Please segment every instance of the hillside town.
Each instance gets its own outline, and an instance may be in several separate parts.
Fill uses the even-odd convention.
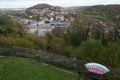
[[[77,14],[77,13],[74,9],[73,11],[69,11],[64,8],[58,8],[51,6],[53,7],[47,5],[47,7],[40,8],[36,8],[36,7],[20,10],[16,10],[15,14],[18,14],[14,16],[9,14],[8,16],[11,17],[13,17],[20,25],[24,31],[25,32],[29,34],[33,34],[41,37],[46,37],[44,36],[48,33],[55,33],[53,32],[59,29],[62,33],[65,33],[68,27],[70,27],[74,20],[76,20],[75,17]],[[100,27],[97,26],[101,26],[103,29],[103,31],[106,36],[110,35],[110,36],[114,41],[115,30],[115,26],[114,28],[115,24],[113,22],[104,20],[105,19],[102,17],[100,18],[98,18],[95,16],[94,15],[88,16],[87,15],[83,17],[83,15],[79,17],[79,21],[82,23],[85,23],[86,26],[83,27],[88,28],[88,23],[89,25],[89,36],[94,36],[94,33],[97,33],[97,31]],[[9,10],[8,12],[2,11],[1,10],[1,14],[9,13]],[[119,28],[117,29],[116,27],[118,34],[119,36],[120,34],[120,30]],[[101,19],[102,18],[103,18],[103,20]],[[39,6],[38,4],[37,6]]]
[[[0,9],[0,80],[120,80],[120,24],[120,5],[111,4],[109,5],[105,5],[83,6],[78,6],[74,7],[74,6],[69,7],[57,6],[53,6],[45,3],[43,4],[37,4],[33,6],[25,8],[18,9],[15,7],[12,9]],[[15,0],[11,0],[11,2],[15,2]],[[20,1],[23,2],[28,0]],[[43,0],[46,1],[48,0]]]
[[[14,18],[20,23],[18,24],[20,24],[24,31],[25,32],[29,34],[33,34],[38,36],[45,37],[46,34],[48,33],[52,33],[53,31],[58,29],[59,27],[59,31],[60,29],[62,33],[65,33],[67,28],[71,26],[71,25],[75,19],[76,18],[72,15],[76,15],[76,12],[74,11],[68,11],[63,8],[60,8],[56,9],[52,8],[52,9],[47,7],[47,8],[38,9],[36,8],[32,8],[27,10],[19,11],[18,12],[21,16],[21,14],[25,16],[25,17],[22,18],[17,16],[17,17]],[[98,26],[104,26],[102,27],[104,32],[108,37],[109,34],[114,41],[114,38],[115,32],[114,23],[112,22],[105,22],[104,20],[96,19],[93,17],[87,17],[83,16],[85,17],[80,17],[79,21],[86,24],[85,28],[89,27],[87,25],[87,23],[90,23],[89,34],[89,36],[93,36],[95,32],[96,33],[97,33],[97,29],[99,29]],[[117,29],[118,31],[119,33],[119,29]]]
[[[66,30],[66,28],[70,27],[71,23],[74,21],[74,17],[70,16],[71,17],[66,17],[66,15],[71,14],[75,14],[75,12],[67,13],[69,12],[62,10],[64,9],[60,9],[55,11],[48,9],[50,8],[45,8],[43,9],[33,9],[29,10],[32,15],[27,15],[24,10],[23,14],[24,12],[25,16],[26,14],[28,18],[24,18],[22,19],[18,17],[16,19],[23,28],[25,32],[30,34],[34,34],[38,36],[43,36],[43,38],[46,34],[47,33],[51,33],[53,29],[57,28],[55,27],[63,28],[64,31],[63,32],[67,31]],[[40,18],[38,19],[40,20],[33,19],[33,17],[35,17]],[[39,17],[38,16],[39,14]]]

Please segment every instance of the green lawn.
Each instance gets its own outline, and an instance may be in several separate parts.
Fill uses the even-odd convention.
[[[79,78],[75,75],[70,73],[66,73],[57,69],[52,66],[48,65],[49,66],[46,66],[42,64],[37,64],[27,59],[21,58],[6,57],[2,57],[2,59],[0,56],[0,80],[79,80],[76,78]]]

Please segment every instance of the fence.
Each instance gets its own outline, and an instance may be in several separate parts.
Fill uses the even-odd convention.
[[[64,56],[59,55],[46,52],[39,50],[30,49],[26,48],[10,47],[0,47],[0,55],[8,56],[23,57],[27,58],[36,59],[39,61],[43,61],[45,62],[53,65],[56,66],[63,68],[64,68],[77,71],[81,77],[84,73],[91,75],[90,74],[93,76],[94,74],[89,73],[84,66],[85,63],[89,63],[88,62],[80,60],[78,60],[75,58],[71,58]],[[110,72],[104,76],[104,80],[120,80],[120,70],[118,69],[107,66],[110,70]],[[95,75],[95,77],[100,77],[97,75]]]

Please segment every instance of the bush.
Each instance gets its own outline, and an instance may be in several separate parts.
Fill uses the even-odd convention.
[[[7,37],[1,36],[0,39],[0,45],[3,46],[13,46],[14,45],[15,39],[11,37]]]
[[[80,47],[75,48],[74,53],[76,57],[83,60],[90,61],[101,62],[101,57],[104,51],[103,52],[103,47],[100,41],[96,40],[86,40],[88,41],[84,41],[82,42]]]
[[[22,38],[18,38],[8,37],[1,36],[0,39],[0,45],[3,46],[14,46],[28,48],[34,48],[34,44],[30,41]]]
[[[39,62],[41,62],[41,56],[38,52],[34,57],[34,59],[38,61]]]
[[[6,15],[0,15],[0,31],[1,35],[10,36],[14,37],[18,37],[19,35],[19,29],[20,31],[18,23],[14,20]]]
[[[114,67],[120,68],[120,45],[118,43],[112,42],[108,42],[107,46],[105,48],[105,55],[106,61],[103,61],[108,65]]]
[[[15,41],[14,46],[22,47],[27,48],[34,48],[35,47],[33,43],[25,39],[21,38],[17,38]]]
[[[25,35],[23,38],[28,40],[34,44],[36,49],[40,49],[44,50],[45,49],[46,41],[44,38],[41,38],[37,36],[33,35]]]

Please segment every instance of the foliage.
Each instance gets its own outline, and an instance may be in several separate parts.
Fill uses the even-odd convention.
[[[89,26],[86,27],[85,25],[78,20],[75,20],[71,28],[69,29],[68,30],[64,37],[64,38],[66,42],[66,43],[70,44],[75,47],[80,45],[82,41],[83,41],[87,40],[88,36],[89,28]]]
[[[41,62],[41,57],[39,53],[37,53],[34,57],[35,60],[39,62]]]
[[[3,16],[0,16],[0,33],[1,35],[10,36],[14,36],[18,37],[19,36],[18,31],[19,33],[19,27],[17,23],[18,22],[16,22],[11,18],[5,15],[1,15]]]
[[[32,44],[34,44],[36,49],[40,49],[44,50],[45,49],[46,41],[44,38],[33,35],[24,35],[23,38],[28,40],[32,42],[34,43]]]
[[[104,46],[103,46],[101,41],[92,39],[91,40],[83,41],[80,46],[74,49],[72,56],[74,56],[78,58],[79,59],[91,62],[95,62],[110,66],[115,67],[117,67],[117,69],[120,65],[119,66],[120,62],[119,63],[120,59],[120,46],[117,44],[112,42],[108,42],[108,45]]]
[[[119,40],[120,38],[120,34],[119,36],[120,32],[117,30],[120,30],[120,22],[119,24],[120,18],[120,13],[119,15],[120,9],[120,5],[105,5],[107,6],[103,5],[97,5],[99,6],[94,6],[87,8],[83,11],[83,14],[90,16],[95,17],[99,19],[101,19],[107,21],[112,21],[112,24],[114,24],[115,32],[115,37],[114,35],[115,39],[115,40]]]
[[[70,57],[71,57],[72,52],[74,48],[72,46],[64,45],[63,48],[63,55]]]
[[[119,12],[120,11],[118,5],[111,6],[107,5],[109,6],[95,6],[88,8],[85,9],[85,15],[79,14],[74,15],[74,16],[76,19],[73,23],[71,27],[69,27],[65,32],[67,33],[64,33],[64,29],[62,29],[58,28],[53,30],[54,35],[47,33],[45,38],[36,36],[34,35],[26,35],[23,31],[21,27],[19,27],[17,23],[11,18],[7,16],[2,15],[2,17],[0,14],[0,45],[3,46],[15,46],[19,47],[30,48],[39,49],[54,53],[55,54],[65,55],[66,56],[73,57],[73,56],[83,60],[92,62],[96,62],[107,65],[120,68],[120,43],[116,43],[117,40],[118,42],[120,38],[119,33],[120,26],[119,21],[120,21]],[[113,25],[114,26],[109,25],[114,28],[113,29],[107,33],[105,31],[105,27],[109,27],[110,28],[109,26],[103,26],[104,22],[105,24],[110,23],[108,24],[112,23]],[[6,53],[9,52],[10,50],[6,50],[8,51],[2,51]],[[11,51],[10,54],[14,53],[14,50],[13,52]],[[39,57],[38,55],[35,57]],[[70,16],[65,16],[68,17]],[[64,38],[63,36],[64,34]]]
[[[112,20],[116,18],[118,18],[114,16],[119,15],[120,9],[120,5],[105,5],[107,6],[102,5],[99,5],[95,6],[89,7],[84,10],[84,13],[94,15],[98,15],[102,17],[106,16],[104,17],[111,19]]]
[[[34,48],[34,44],[31,42],[25,39],[21,38],[17,38],[15,41],[14,47],[15,46],[28,48]]]
[[[62,38],[65,32],[66,28],[60,27],[56,27],[52,30],[52,34],[58,37],[61,37]]]
[[[91,39],[91,40],[84,41],[82,42],[80,47],[76,48],[75,52],[73,53],[77,55],[75,56],[83,60],[92,61],[96,61],[96,59],[100,58],[101,56],[100,55],[102,54],[103,50],[102,49],[102,45],[100,41],[95,40]],[[88,58],[88,56],[89,56],[89,57]],[[99,60],[100,60],[101,59],[99,59]]]
[[[64,43],[62,38],[60,38],[53,36],[49,34],[47,37],[47,41],[48,41],[46,45],[46,47],[47,51],[58,54],[64,54],[63,51],[63,45]]]
[[[2,36],[0,38],[0,45],[3,46],[13,46],[15,41],[14,42],[14,38],[10,37],[6,37]]]
[[[109,42],[107,45],[106,47],[105,45],[105,52],[106,56],[105,54],[106,61],[104,61],[106,64],[114,67],[119,67],[120,69],[120,44],[118,43]]]
[[[0,37],[0,45],[3,46],[15,46],[27,48],[34,48],[34,44],[31,42],[27,40],[22,38],[18,38],[8,37]]]

